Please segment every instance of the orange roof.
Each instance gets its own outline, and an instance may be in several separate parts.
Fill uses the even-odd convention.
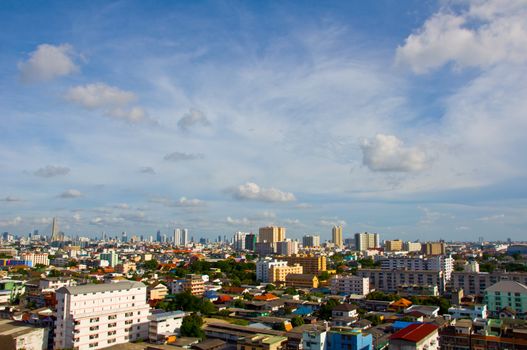
[[[254,300],[259,301],[268,301],[280,299],[275,295],[270,293],[267,294],[256,296],[252,299]]]
[[[390,306],[393,307],[400,307],[404,308],[408,307],[412,305],[412,303],[410,300],[403,298],[402,298],[398,300],[393,302]]]

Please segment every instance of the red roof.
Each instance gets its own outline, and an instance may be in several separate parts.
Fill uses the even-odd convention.
[[[438,326],[431,324],[413,324],[393,334],[389,339],[396,339],[403,340],[416,343],[422,340],[432,333],[438,329]]]

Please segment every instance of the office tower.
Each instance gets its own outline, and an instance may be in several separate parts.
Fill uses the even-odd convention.
[[[126,232],[122,232],[121,237],[121,242],[125,243],[128,242],[127,232],[126,234]]]
[[[380,248],[380,239],[379,234],[375,233],[370,233],[364,232],[366,233],[356,233],[355,236],[355,244],[356,250],[361,251],[367,250],[370,249]]]
[[[250,233],[245,235],[245,249],[247,250],[254,251],[256,250],[257,236],[256,234]]]
[[[148,333],[150,308],[147,302],[147,288],[143,283],[131,281],[106,284],[92,284],[62,287],[56,291],[57,307],[57,317],[55,325],[54,349],[101,349],[118,344],[147,339]]]
[[[334,226],[332,229],[332,243],[334,243],[336,247],[340,247],[341,248],[343,247],[343,243],[342,226]]]
[[[54,217],[52,221],[51,236],[51,240],[52,242],[61,240],[60,239],[59,234],[59,230],[57,221],[55,217]]]
[[[109,265],[109,266],[114,267],[118,264],[118,255],[114,250],[110,250],[106,252],[100,254],[100,260],[108,261]]]
[[[181,231],[178,227],[177,229],[174,229],[173,236],[173,241],[175,246],[177,246],[181,245]]]
[[[394,240],[389,240],[385,241],[385,250],[388,251],[392,252],[397,251],[402,251],[403,249],[403,241],[398,239]]]
[[[182,240],[181,242],[183,246],[187,246],[188,242],[188,229],[183,229],[182,232]]]
[[[265,227],[259,228],[259,242],[263,242],[274,243],[285,240],[286,231],[286,227],[269,226]]]
[[[428,243],[422,244],[422,253],[428,255],[442,255],[446,254],[446,244],[443,242],[430,242],[432,243]]]
[[[289,256],[294,254],[298,254],[298,243],[299,242],[288,239],[287,240],[276,242],[276,250],[277,254],[282,255]]]
[[[246,241],[245,239],[247,235],[247,233],[241,232],[235,232],[233,238],[233,248],[238,251],[241,251],[246,249]]]
[[[162,242],[162,237],[161,232],[162,231],[158,230],[156,236],[156,242]]]
[[[305,248],[320,247],[320,236],[318,235],[305,235],[302,240],[304,249]]]

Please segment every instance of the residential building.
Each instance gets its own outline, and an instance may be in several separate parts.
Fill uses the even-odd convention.
[[[181,245],[186,247],[188,245],[189,241],[189,234],[188,229],[182,229],[181,244]]]
[[[276,243],[276,242],[285,240],[286,231],[286,227],[269,226],[267,227],[263,227],[259,228],[259,242],[263,242]]]
[[[438,255],[436,256],[427,257],[419,256],[415,257],[403,256],[398,256],[385,258],[381,258],[381,269],[386,270],[393,270],[397,269],[410,270],[419,270],[442,271],[445,278],[445,284],[450,280],[454,267],[454,259],[449,256]]]
[[[276,242],[276,253],[280,255],[282,255],[289,256],[294,254],[298,254],[298,241],[294,241],[290,239],[287,239],[283,241]]]
[[[451,278],[451,285],[452,289],[457,290],[463,289],[465,295],[477,295],[482,296],[487,288],[501,281],[515,281],[527,286],[527,272],[513,272],[495,271],[491,273],[485,272],[473,272],[453,271]]]
[[[345,327],[332,327],[330,331],[327,333],[326,342],[327,346],[327,350],[373,350],[372,343],[372,335],[370,334],[363,333],[362,330],[353,328]]]
[[[150,313],[149,307],[146,301],[146,287],[143,283],[132,281],[125,281],[116,283],[102,284],[92,284],[66,287],[62,287],[56,291],[57,307],[57,319],[55,325],[55,349],[62,349],[69,348],[81,350],[100,349],[116,344],[147,339],[148,335],[148,317]]]
[[[319,287],[319,282],[318,277],[312,274],[297,274],[291,273],[287,274],[285,278],[286,286],[290,287],[301,288],[306,288],[310,289]]]
[[[326,271],[327,261],[326,256],[304,255],[293,255],[291,256],[279,257],[280,260],[286,261],[289,265],[300,264],[303,268],[303,273],[318,275],[320,275],[321,272]]]
[[[475,260],[473,260],[468,262],[463,266],[463,270],[466,272],[480,272],[479,263]]]
[[[343,241],[343,237],[342,226],[333,226],[332,231],[332,244],[333,242],[335,246],[341,248],[344,246]]]
[[[233,249],[235,249],[237,251],[242,251],[246,249],[246,244],[245,246],[246,241],[245,239],[247,235],[247,233],[243,232],[235,232],[233,238]]]
[[[403,241],[398,239],[394,240],[389,240],[385,241],[385,250],[388,251],[392,252],[397,251],[402,251],[403,249]]]
[[[477,304],[473,305],[453,307],[449,307],[448,312],[452,317],[454,319],[466,318],[473,319],[478,318],[482,319],[486,319],[488,315],[488,310],[487,305],[483,304]]]
[[[355,295],[367,295],[370,291],[370,287],[369,278],[365,277],[361,277],[353,275],[335,275],[331,277],[330,284],[331,291],[336,294]]]
[[[419,252],[422,250],[422,246],[420,242],[406,242],[404,246],[405,250],[409,252]]]
[[[26,323],[3,319],[0,319],[0,348],[3,350],[44,350],[48,348],[48,329],[43,327],[38,327],[32,326]]]
[[[177,246],[181,245],[181,230],[179,228],[175,228],[173,232],[173,242],[175,246]]]
[[[353,323],[358,320],[359,316],[356,306],[347,303],[343,303],[338,305],[333,308],[332,313],[332,325],[335,326],[348,327]]]
[[[288,262],[286,261],[272,260],[261,260],[256,263],[256,279],[259,281],[266,282],[270,282],[269,272],[271,267],[274,266],[287,266]]]
[[[327,330],[312,329],[314,330],[305,330],[302,334],[302,346],[303,350],[327,350],[327,346],[326,342],[327,336]]]
[[[38,264],[48,266],[50,263],[50,261],[47,253],[22,253],[20,256],[21,260],[31,261],[32,262],[32,266],[36,266]]]
[[[521,283],[514,281],[501,281],[484,290],[484,301],[493,316],[499,316],[502,309],[507,308],[514,310],[517,318],[527,318],[527,286]]]
[[[445,289],[444,276],[442,271],[412,270],[394,269],[396,270],[368,269],[359,269],[357,272],[357,276],[362,277],[366,277],[370,279],[370,288],[374,288],[381,291],[388,292],[396,292],[398,287],[402,285],[418,285],[437,286],[440,292],[443,293]]]
[[[188,274],[183,281],[182,286],[182,290],[190,292],[192,295],[201,296],[205,291],[205,283],[201,275],[193,274]]]
[[[184,311],[177,311],[163,312],[151,314],[148,318],[150,322],[149,327],[149,341],[156,344],[165,343],[169,337],[180,334],[180,330],[184,316],[186,315]]]
[[[302,242],[303,248],[311,248],[320,247],[320,236],[318,235],[305,235],[304,237],[303,235]]]
[[[118,255],[114,250],[110,250],[108,251],[100,254],[100,260],[103,261],[107,261],[109,265],[109,266],[114,267],[119,263],[118,259]]]
[[[271,255],[275,253],[275,243],[269,242],[261,242],[261,241],[255,243],[255,252],[261,256],[267,256]]]
[[[283,266],[272,265],[269,269],[269,282],[273,283],[278,282],[286,282],[286,276],[289,274],[303,274],[303,268],[300,264],[297,264],[290,266],[287,265]]]
[[[392,350],[439,350],[439,339],[438,326],[431,324],[424,323],[422,324],[412,324],[402,329],[390,336],[389,349]]]
[[[356,233],[355,236],[355,249],[359,251],[364,251],[366,250],[380,248],[380,238],[379,234],[375,233],[370,233],[364,232],[366,233]]]
[[[77,284],[76,280],[68,278],[57,278],[47,277],[49,278],[40,279],[39,282],[39,289],[41,293],[54,292],[58,289],[62,287],[69,286],[73,286],[77,285]]]
[[[255,334],[257,335],[242,338],[238,341],[237,346],[237,350],[281,350],[286,348],[287,337],[283,336],[272,335],[262,334]]]
[[[245,236],[245,249],[250,251],[254,251],[256,250],[257,236],[256,234],[250,233]]]
[[[161,283],[158,282],[148,286],[147,289],[148,300],[163,300],[167,296],[169,291],[168,287]]]
[[[430,243],[426,243],[422,244],[422,253],[426,255],[445,255],[446,253],[446,244],[443,242],[432,242]]]

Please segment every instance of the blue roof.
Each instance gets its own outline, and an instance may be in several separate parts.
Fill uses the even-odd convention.
[[[312,308],[305,306],[299,306],[295,311],[291,312],[296,315],[308,315],[313,313],[313,312]]]
[[[395,321],[392,325],[392,328],[398,330],[403,329],[413,324],[421,324],[421,322],[413,322],[403,321],[397,320],[399,321]]]

